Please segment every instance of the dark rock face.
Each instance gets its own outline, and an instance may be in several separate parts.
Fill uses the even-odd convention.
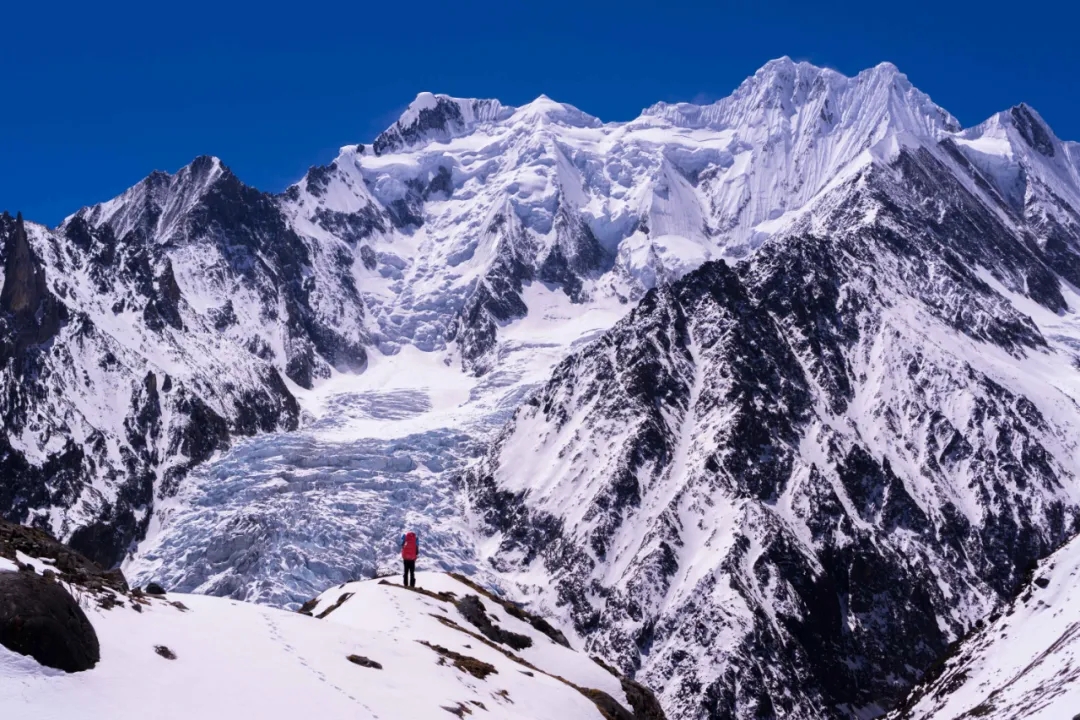
[[[588,647],[659,691],[668,713],[687,718],[848,718],[896,703],[983,609],[1014,591],[1033,559],[1045,556],[1079,528],[1080,509],[1062,488],[1073,482],[1070,460],[1055,449],[1066,427],[1045,412],[1051,400],[1005,386],[980,356],[980,347],[1018,358],[1046,352],[1047,338],[984,278],[1056,312],[1064,306],[1058,276],[1046,253],[1008,226],[928,151],[904,151],[887,167],[873,164],[815,207],[814,221],[770,242],[737,266],[709,263],[671,286],[650,291],[635,310],[592,345],[558,365],[547,385],[519,409],[485,459],[463,478],[475,512],[502,543],[490,560],[497,569],[543,568],[555,582],[542,597],[588,638]],[[544,479],[545,493],[533,496],[512,464],[527,456]]]
[[[342,318],[362,317],[362,306],[348,267],[329,259],[336,297],[328,301],[326,286],[315,283],[311,265],[327,262],[288,226],[275,199],[245,186],[214,158],[200,158],[173,176],[156,172],[110,205],[83,209],[55,231],[25,226],[21,218],[0,216],[5,283],[0,295],[0,356],[0,473],[0,518],[43,525],[104,566],[117,565],[143,535],[157,497],[173,493],[191,468],[230,444],[234,436],[296,428],[300,411],[280,373],[308,386],[331,369],[361,369],[366,362],[362,331]],[[165,356],[181,370],[174,376],[163,376],[159,362]],[[279,337],[285,357],[277,357],[267,338]],[[104,397],[119,413],[98,408]],[[221,299],[185,296],[208,291]],[[111,490],[103,495],[94,483],[103,483]]]
[[[1031,147],[1046,156],[1053,157],[1055,152],[1052,138],[1050,133],[1040,120],[1036,117],[1026,105],[1022,104],[1012,108],[1009,112],[1018,129],[1024,138]]]
[[[541,261],[537,270],[537,277],[542,281],[559,285],[574,302],[584,301],[582,279],[596,274],[609,260],[586,222],[562,207],[556,216],[555,221],[556,241]]]
[[[129,585],[120,569],[105,570],[98,564],[66,545],[62,544],[45,531],[0,520],[0,555],[14,561],[17,552],[22,552],[28,556],[50,561],[62,579],[66,582],[78,584],[93,589],[110,588],[120,593],[126,593]]]
[[[487,370],[490,360],[489,353],[496,345],[498,328],[517,318],[525,317],[528,309],[521,298],[524,283],[532,281],[535,276],[534,260],[536,248],[515,217],[499,214],[489,225],[486,232],[495,237],[499,252],[486,276],[480,280],[466,299],[448,333],[448,339],[457,342],[461,350],[463,368],[481,374]]]
[[[73,597],[58,583],[38,576],[32,572],[0,572],[0,644],[17,653],[30,656],[43,665],[70,673],[92,669],[100,659],[99,642],[93,627]]]
[[[353,654],[347,656],[347,660],[359,666],[372,669],[378,669],[380,670],[384,667],[379,663],[364,656]]]
[[[51,292],[46,282],[44,267],[29,243],[21,212],[14,221],[5,213],[0,219],[0,228],[4,235],[4,284],[0,296],[0,320],[3,324],[3,341],[0,345],[0,357],[5,363],[10,360],[20,361],[29,347],[43,344],[55,337],[67,316],[66,308]]]
[[[436,97],[434,106],[420,109],[411,123],[404,126],[399,122],[378,136],[371,146],[375,154],[380,155],[414,143],[426,137],[446,138],[454,131],[462,126],[463,120],[461,109],[455,101],[444,97]]]
[[[466,620],[478,629],[482,635],[493,642],[503,644],[519,651],[532,646],[532,640],[527,636],[509,631],[496,625],[487,614],[485,606],[477,595],[467,595],[455,603],[456,608]]]

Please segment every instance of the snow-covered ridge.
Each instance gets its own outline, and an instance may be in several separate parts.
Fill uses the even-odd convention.
[[[93,669],[70,675],[52,670],[0,646],[0,712],[6,717],[77,717],[89,720],[143,718],[152,706],[161,717],[222,719],[235,717],[237,710],[270,720],[284,720],[299,717],[409,719],[453,715],[531,720],[599,720],[604,717],[661,719],[663,715],[638,713],[638,707],[656,710],[646,691],[608,671],[587,656],[560,644],[470,586],[442,574],[420,573],[417,591],[378,581],[345,584],[322,595],[307,615],[206,596],[128,594],[108,590],[97,594],[77,592],[101,642],[101,659]],[[495,628],[497,642],[485,638],[477,622]],[[0,573],[12,570],[0,558]]]
[[[955,720],[974,717],[1001,720],[1020,718],[1027,720],[1052,720],[1074,717],[1080,702],[1077,661],[1080,645],[1080,544],[1079,537],[1040,563],[1027,583],[1012,601],[978,624],[944,663],[932,680],[914,689],[900,710],[888,716],[889,720]]]

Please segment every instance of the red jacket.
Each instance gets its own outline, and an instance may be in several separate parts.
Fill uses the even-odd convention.
[[[402,539],[402,559],[416,561],[419,553],[419,544],[415,532],[407,532]]]

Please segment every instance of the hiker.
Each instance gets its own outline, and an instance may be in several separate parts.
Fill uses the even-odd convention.
[[[406,587],[415,587],[415,568],[416,562],[419,552],[419,545],[416,533],[412,531],[408,531],[402,536],[401,547],[401,552],[404,565],[404,570],[403,585]]]

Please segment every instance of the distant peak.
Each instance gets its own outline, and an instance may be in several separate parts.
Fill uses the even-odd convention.
[[[895,65],[885,61],[850,78],[835,70],[784,56],[770,61],[739,85],[732,94],[709,105],[659,103],[645,110],[641,119],[645,124],[661,121],[681,127],[701,127],[722,128],[742,125],[753,126],[762,113],[777,112],[789,118],[805,108],[812,108],[813,116],[825,119],[827,127],[854,127],[853,117],[860,117],[859,127],[872,135],[881,130],[903,131],[920,137],[935,137],[942,132],[959,130],[959,123],[911,84]],[[846,124],[833,126],[833,120],[847,116]]]
[[[599,119],[584,112],[574,106],[553,100],[545,94],[541,94],[534,100],[516,109],[513,117],[524,120],[533,119],[541,119],[562,125],[574,127],[596,127],[602,124]]]
[[[755,74],[773,72],[791,69],[796,65],[795,61],[787,55],[770,60],[763,65]]]
[[[421,91],[392,126],[378,136],[371,147],[376,155],[390,152],[428,140],[445,141],[461,134],[469,128],[481,122],[501,119],[508,116],[514,109],[505,107],[496,99],[466,99]]]
[[[203,187],[207,187],[222,177],[231,176],[231,171],[215,156],[201,154],[171,177],[183,181],[188,177],[193,184]],[[146,179],[152,183],[155,179],[155,173]]]

